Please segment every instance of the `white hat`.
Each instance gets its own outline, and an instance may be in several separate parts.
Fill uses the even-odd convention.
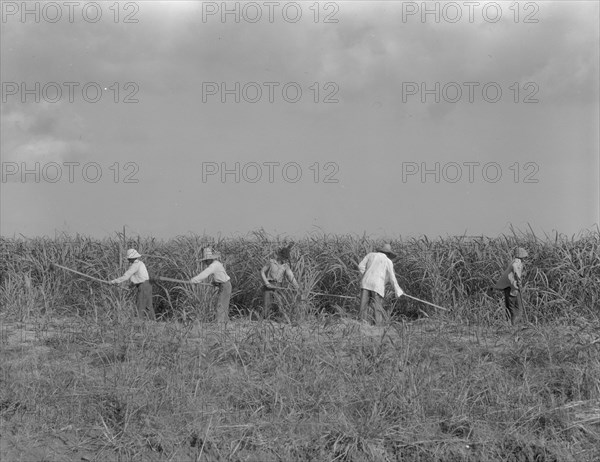
[[[519,258],[526,258],[528,257],[528,253],[524,248],[520,247],[518,247],[515,252],[516,257]]]
[[[207,247],[203,249],[203,258],[199,261],[210,260],[219,259],[221,255],[217,252],[213,251],[211,247]]]
[[[134,249],[129,249],[127,252],[127,259],[136,259],[142,256]]]

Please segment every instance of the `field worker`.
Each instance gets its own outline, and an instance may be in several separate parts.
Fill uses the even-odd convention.
[[[515,258],[508,266],[505,271],[499,279],[494,287],[496,289],[503,290],[504,294],[506,311],[512,325],[521,321],[523,309],[519,295],[521,287],[521,281],[523,270],[523,259],[528,258],[528,253],[524,248],[518,247],[515,251]]]
[[[368,254],[359,264],[358,268],[362,276],[361,283],[361,292],[360,319],[370,322],[374,320],[376,325],[380,325],[389,318],[383,307],[383,301],[385,294],[385,286],[387,282],[393,284],[397,298],[404,294],[397,281],[391,259],[397,256],[392,252],[390,244],[386,243],[385,245]]]
[[[138,317],[142,317],[142,311],[146,317],[152,320],[156,320],[152,302],[152,287],[149,281],[149,275],[145,264],[139,258],[142,256],[134,249],[127,250],[127,258],[130,264],[129,268],[122,277],[109,281],[112,284],[118,284],[128,280],[137,288],[136,309]]]
[[[203,258],[199,261],[205,262],[208,266],[199,274],[189,281],[193,283],[199,283],[211,277],[211,283],[219,288],[216,313],[216,322],[221,323],[225,323],[230,320],[228,315],[230,299],[232,291],[232,285],[223,265],[219,260],[220,254],[209,247],[203,249]]]
[[[278,303],[281,303],[281,298],[277,292],[277,286],[283,282],[284,277],[298,290],[299,286],[290,267],[290,259],[293,243],[278,250],[274,259],[270,259],[268,264],[263,267],[261,271],[261,276],[264,283],[263,290],[263,310],[262,317],[266,320],[269,316],[274,297],[277,297]]]

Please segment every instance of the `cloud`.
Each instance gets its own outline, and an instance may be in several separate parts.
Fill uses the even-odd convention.
[[[140,104],[113,104],[110,90],[101,103],[74,102],[22,104],[18,97],[2,105],[2,161],[60,162],[103,157],[105,169],[114,162],[138,162],[142,181],[134,191],[140,198],[155,194],[160,183],[163,209],[171,221],[193,228],[196,218],[180,218],[181,210],[195,206],[198,197],[207,197],[217,189],[200,181],[201,164],[205,161],[302,161],[306,171],[313,162],[338,161],[345,191],[356,192],[349,202],[356,209],[372,207],[372,196],[383,197],[377,207],[392,207],[387,192],[399,184],[394,176],[403,161],[433,162],[502,160],[505,169],[525,151],[528,161],[537,161],[546,176],[550,173],[544,159],[557,159],[566,152],[592,153],[598,129],[583,124],[598,96],[598,3],[539,2],[538,23],[515,23],[508,8],[512,3],[501,3],[506,14],[500,22],[422,22],[418,16],[403,22],[401,2],[339,2],[338,24],[314,23],[306,2],[302,22],[222,23],[218,16],[202,21],[202,2],[139,2],[138,24],[103,22],[96,23],[29,24],[11,23],[2,26],[2,81],[27,82],[97,82],[107,86],[119,81],[122,98],[124,82],[138,82]],[[219,97],[202,103],[202,82],[299,82],[307,99],[294,105],[284,101],[222,104]],[[472,105],[464,99],[458,103],[436,102],[430,97],[424,105],[419,94],[404,102],[402,82],[434,84],[479,81],[478,97]],[[239,196],[249,203],[260,203],[259,185],[225,185],[217,193],[236,220],[239,215]],[[316,214],[336,207],[336,203],[309,185],[297,192],[297,205],[309,219],[317,202]],[[449,209],[447,197],[432,199],[433,186],[407,194],[415,207]],[[523,84],[534,81],[539,87],[537,105],[514,104],[510,85],[518,81],[522,98],[528,94]],[[310,87],[318,81],[323,99],[325,82],[337,83],[337,104],[314,104]],[[502,102],[493,105],[482,100],[480,88],[486,82],[499,82],[505,93]],[[499,186],[471,185],[474,196],[485,198],[473,206],[485,210],[485,199],[507,192]],[[454,218],[464,226],[478,227],[477,209]],[[98,204],[103,206],[114,189],[85,184],[88,193],[98,187]],[[175,185],[188,200],[179,210],[170,210]],[[434,218],[419,217],[413,229],[437,226]],[[540,196],[558,183],[554,177],[536,186]],[[267,196],[281,198],[282,186],[266,184]],[[564,178],[580,171],[562,163],[555,170],[569,169]],[[339,227],[364,225],[340,219]],[[545,201],[534,204],[543,219]],[[565,191],[565,200],[575,200],[574,191]],[[269,218],[258,214],[250,217],[257,222]],[[551,210],[545,220],[555,220]],[[140,229],[146,218],[140,213]]]
[[[19,171],[41,169],[49,163],[60,163],[72,161],[80,161],[88,157],[90,150],[90,143],[81,136],[86,126],[83,120],[69,105],[53,104],[41,102],[37,104],[5,104],[2,109],[1,128],[3,136],[1,143],[3,171],[10,165],[10,172],[17,167]],[[6,178],[10,181],[21,181],[20,175],[12,175]],[[35,181],[35,175],[25,177],[26,182]]]

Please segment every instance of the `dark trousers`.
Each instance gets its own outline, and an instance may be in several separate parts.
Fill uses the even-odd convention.
[[[136,308],[136,313],[138,317],[142,317],[144,315],[149,319],[156,320],[155,313],[153,308],[152,299],[152,287],[149,281],[143,281],[145,282],[136,285],[137,289]]]
[[[361,289],[360,319],[367,321],[376,325],[381,325],[390,319],[383,307],[383,297],[376,292],[365,289]]]
[[[503,289],[505,300],[505,304],[507,315],[512,325],[514,325],[520,322],[522,318],[522,308],[520,298],[518,293],[517,296],[512,296],[510,293],[512,288],[508,287]]]
[[[276,289],[270,289],[263,285],[263,305],[262,318],[265,319],[269,318],[271,311],[271,309],[274,303],[281,304],[281,298],[279,294]]]
[[[230,281],[226,281],[228,282],[218,284],[219,289],[218,292],[218,296],[216,314],[216,323],[225,323],[230,320],[228,314],[229,310],[229,306],[232,290],[232,286]]]

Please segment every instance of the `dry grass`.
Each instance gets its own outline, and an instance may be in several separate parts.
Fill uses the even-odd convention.
[[[284,240],[261,234],[216,242],[206,237],[189,236],[161,242],[152,239],[95,241],[84,237],[48,239],[0,239],[0,347],[0,459],[5,460],[79,461],[83,460],[196,461],[204,460],[471,461],[597,461],[600,457],[600,405],[599,234],[591,232],[576,239],[563,237],[541,240],[532,235],[485,239],[450,238],[431,241],[425,238],[393,243],[400,254],[395,266],[402,287],[411,294],[453,309],[443,316],[407,300],[388,299],[387,306],[394,314],[394,321],[383,329],[353,321],[357,306],[351,302],[310,296],[309,291],[352,295],[358,290],[356,263],[376,244],[362,237],[321,236],[298,241],[293,266],[307,303],[290,297],[281,315],[290,323],[256,322],[252,316],[260,305],[260,266]],[[132,245],[145,254],[151,274],[186,279],[199,272],[198,253],[208,243],[224,253],[236,295],[232,298],[235,321],[225,326],[211,325],[211,291],[171,285],[155,286],[155,303],[166,322],[144,322],[132,319],[130,293],[49,269],[52,261],[107,280],[124,271],[123,250]],[[531,323],[515,330],[506,327],[499,298],[488,295],[486,289],[505,266],[511,249],[517,244],[527,247],[531,255],[525,299]],[[417,318],[422,308],[431,318]]]
[[[4,457],[43,455],[42,460],[224,460],[414,460],[425,461],[458,460],[595,461],[600,455],[600,342],[597,324],[566,328],[549,327],[525,328],[516,335],[500,333],[494,328],[428,320],[379,328],[344,319],[327,325],[309,321],[298,326],[268,322],[239,321],[222,328],[209,324],[149,323],[106,323],[39,320],[28,324],[2,324],[2,386],[0,394]]]
[[[270,236],[263,232],[256,232],[248,236],[218,240],[205,236],[181,236],[165,242],[150,238],[125,239],[122,235],[114,239],[94,240],[80,236],[64,236],[53,239],[0,239],[0,299],[3,313],[22,319],[41,313],[100,315],[99,311],[107,311],[114,316],[126,308],[130,301],[127,292],[79,278],[50,266],[54,262],[103,279],[111,279],[125,271],[124,251],[129,247],[135,247],[143,254],[151,275],[188,279],[202,271],[199,260],[202,247],[210,244],[220,250],[233,285],[232,316],[252,317],[262,303],[260,269],[277,248],[288,241],[284,238]],[[528,248],[531,258],[528,262],[524,298],[530,323],[573,320],[579,317],[597,320],[600,312],[600,230],[594,230],[577,237],[555,236],[541,239],[531,233],[490,239],[460,237],[430,240],[426,237],[391,243],[400,255],[394,264],[400,285],[409,294],[452,309],[451,319],[492,325],[504,319],[499,293],[489,294],[488,289],[510,261],[512,249],[518,245]],[[303,318],[323,315],[356,314],[356,301],[315,296],[310,291],[351,296],[359,293],[358,262],[378,244],[364,236],[323,236],[306,238],[296,243],[293,254],[293,268],[302,289],[300,296],[288,298],[283,318]],[[154,283],[155,308],[165,319],[210,321],[213,317],[211,300],[214,295],[213,288],[163,283]],[[386,306],[395,317],[417,318],[424,313],[433,314],[430,308],[407,299],[388,297]]]

